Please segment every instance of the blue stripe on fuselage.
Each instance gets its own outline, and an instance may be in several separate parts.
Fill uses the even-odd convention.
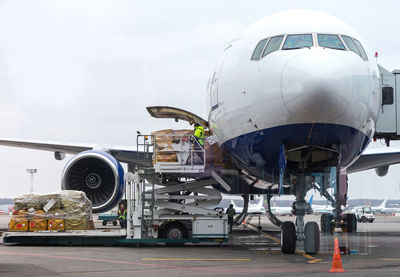
[[[282,144],[293,143],[300,146],[323,146],[330,145],[335,143],[340,145],[341,153],[341,166],[346,166],[365,149],[370,139],[364,134],[356,129],[347,126],[332,124],[319,123],[309,124],[296,124],[280,126],[252,132],[226,141],[222,146],[227,151],[231,153],[238,164],[252,174],[264,180],[271,181],[279,175],[279,152]]]

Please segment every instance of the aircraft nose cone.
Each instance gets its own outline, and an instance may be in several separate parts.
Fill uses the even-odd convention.
[[[282,96],[286,107],[291,115],[300,121],[313,122],[330,122],[341,116],[349,108],[353,95],[350,67],[348,67],[343,59],[332,53],[322,52],[314,52],[302,54],[291,59],[284,68],[282,75]]]

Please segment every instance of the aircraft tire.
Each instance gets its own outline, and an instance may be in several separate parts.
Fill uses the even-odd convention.
[[[353,233],[357,231],[357,219],[355,215],[356,214],[344,214],[343,216],[343,220],[345,224],[346,225],[342,226],[342,232],[351,233]]]
[[[321,228],[321,231],[326,234],[332,233],[332,229],[331,222],[333,218],[334,217],[330,214],[326,213],[321,215],[321,220],[320,224]]]
[[[289,221],[286,221],[282,223],[281,230],[281,249],[282,253],[287,254],[292,254],[295,252],[296,246],[296,229],[294,223]]]
[[[307,222],[305,226],[304,233],[304,249],[307,254],[316,254],[319,252],[320,244],[320,233],[318,224],[315,222]]]

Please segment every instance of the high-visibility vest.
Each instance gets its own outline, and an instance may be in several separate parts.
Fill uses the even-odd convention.
[[[125,208],[122,213],[121,209],[119,209],[118,212],[118,218],[124,220],[126,220],[127,211]]]
[[[201,146],[204,146],[205,137],[204,128],[201,126],[197,126],[199,127],[195,127],[195,130],[194,135],[197,140]]]

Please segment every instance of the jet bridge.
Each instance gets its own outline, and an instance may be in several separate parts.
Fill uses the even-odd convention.
[[[400,70],[395,70],[390,72],[381,66],[378,65],[379,67],[381,78],[381,103],[378,118],[376,125],[376,131],[373,139],[384,139],[387,146],[389,146],[391,140],[400,140]]]

